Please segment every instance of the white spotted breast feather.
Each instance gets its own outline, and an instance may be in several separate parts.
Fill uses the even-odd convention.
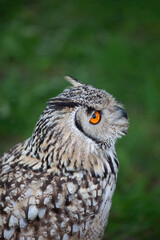
[[[112,198],[115,188],[117,177],[119,163],[115,151],[115,145],[116,139],[122,137],[127,133],[128,125],[127,115],[121,104],[116,101],[111,95],[104,91],[82,83],[70,77],[65,77],[74,87],[66,89],[56,97],[51,99],[47,104],[46,108],[40,117],[30,138],[12,148],[0,158],[0,239],[13,240],[13,239],[30,240],[45,240],[49,239],[60,240],[73,240],[78,239],[89,240],[98,240],[102,239],[105,228],[107,224]]]

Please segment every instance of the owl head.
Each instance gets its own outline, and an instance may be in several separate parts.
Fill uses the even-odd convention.
[[[121,137],[127,133],[128,127],[128,119],[127,114],[124,109],[122,105],[115,100],[112,95],[103,90],[97,89],[92,86],[84,84],[77,80],[67,76],[66,79],[74,86],[66,89],[61,93],[57,97],[53,98],[48,102],[47,111],[50,110],[51,114],[55,111],[59,111],[61,115],[62,124],[63,128],[66,127],[66,130],[76,133],[78,137],[82,137],[95,143],[100,147],[109,147],[115,143],[116,139]]]

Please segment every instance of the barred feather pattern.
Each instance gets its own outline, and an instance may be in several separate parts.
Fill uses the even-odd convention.
[[[87,240],[95,240],[102,239],[105,228],[107,224],[113,194],[115,189],[119,164],[114,147],[115,142],[114,137],[108,137],[106,141],[89,137],[77,128],[75,123],[76,119],[76,115],[80,108],[84,108],[81,103],[73,101],[72,96],[66,102],[66,95],[64,96],[65,102],[62,96],[52,99],[47,106],[37,123],[31,138],[17,145],[3,155],[0,162],[0,239],[6,239],[11,240],[15,239],[28,240],[45,240],[49,239],[62,240],[74,240],[78,239]],[[124,135],[124,130],[127,131],[128,126],[128,122],[125,117],[122,122],[117,121],[115,125],[121,127],[121,134]],[[78,91],[82,87],[78,85]],[[67,91],[70,93],[72,89]]]

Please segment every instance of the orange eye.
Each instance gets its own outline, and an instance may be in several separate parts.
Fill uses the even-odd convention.
[[[100,113],[96,111],[96,112],[93,113],[91,118],[90,119],[90,123],[95,124],[97,124],[100,120]]]

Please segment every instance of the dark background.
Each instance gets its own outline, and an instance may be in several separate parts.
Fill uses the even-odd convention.
[[[116,148],[120,163],[120,168],[117,186],[110,215],[109,221],[104,239],[122,240],[153,239],[160,239],[160,135],[160,23],[160,1],[156,0],[132,1],[115,0],[109,1],[45,1],[16,1],[0,0],[0,7],[0,139],[0,155],[15,144],[29,137],[39,116],[45,107],[45,103],[48,99],[57,95],[69,84],[63,79],[63,75],[70,75],[82,81],[104,89],[114,95],[118,100],[124,104],[130,120],[130,128],[127,136],[117,142]]]

